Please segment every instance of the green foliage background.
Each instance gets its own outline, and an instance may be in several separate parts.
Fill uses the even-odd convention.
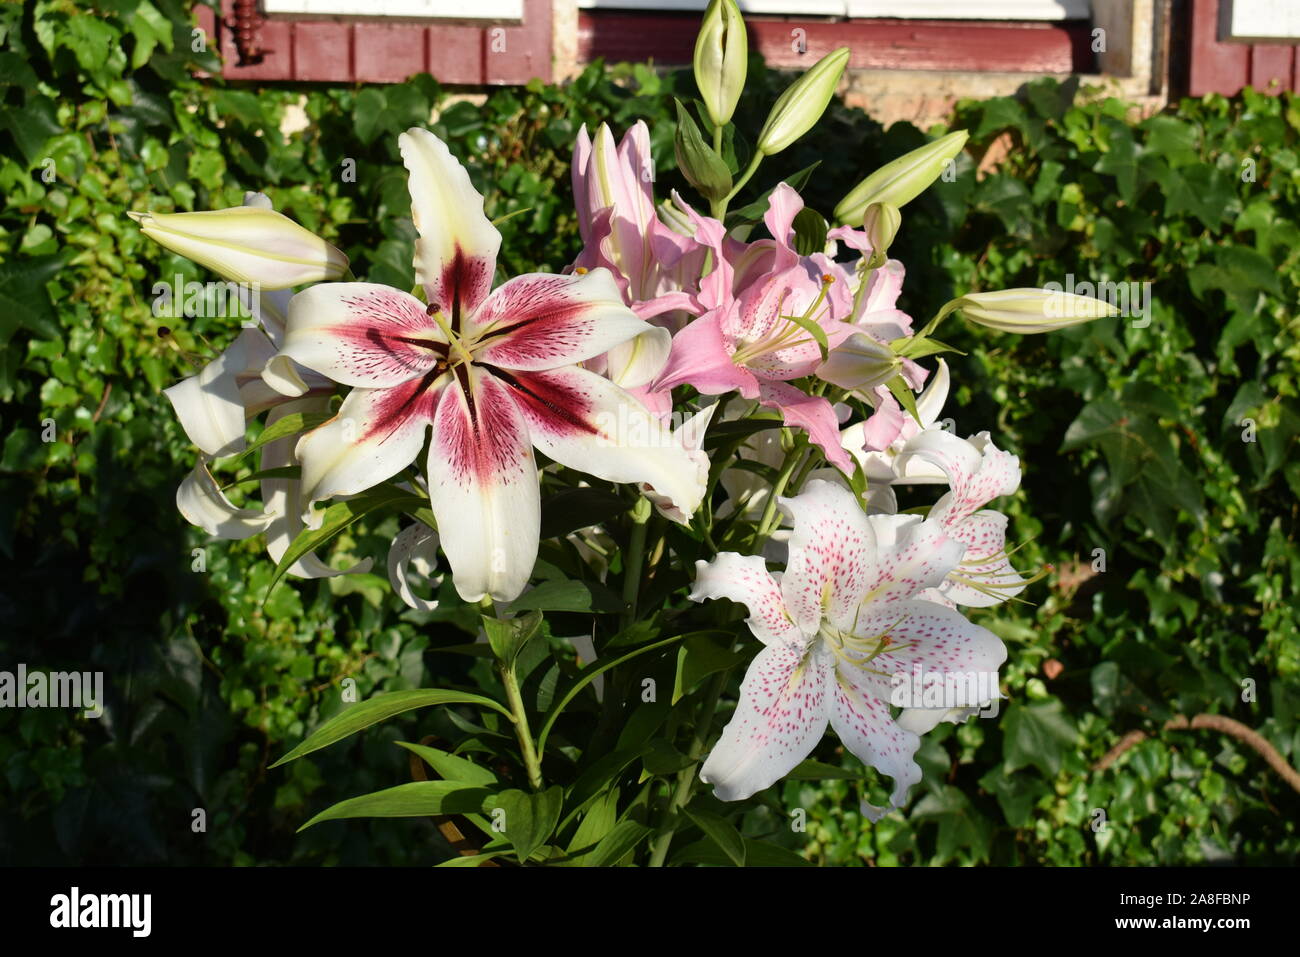
[[[395,134],[425,123],[465,161],[493,217],[526,208],[502,225],[504,272],[561,269],[579,248],[568,180],[570,148],[580,124],[650,122],[662,191],[683,184],[673,167],[673,96],[692,96],[690,78],[636,67],[591,68],[570,85],[495,91],[483,105],[455,99],[427,75],[396,86],[247,89],[191,77],[191,66],[218,69],[210,53],[195,53],[185,0],[49,0],[0,6],[0,581],[0,668],[104,670],[109,709],[99,722],[55,709],[0,710],[0,859],[36,863],[428,863],[451,855],[428,820],[335,823],[293,833],[307,817],[338,799],[409,780],[406,755],[392,741],[465,734],[450,718],[422,711],[269,773],[264,767],[340,707],[339,684],[352,677],[362,698],[380,690],[488,682],[482,664],[438,650],[467,641],[474,619],[450,599],[434,614],[408,612],[375,575],[280,586],[262,606],[272,568],[257,542],[207,544],[205,573],[190,571],[204,537],[175,513],[172,496],[194,455],[161,390],[219,351],[236,333],[227,320],[158,320],[149,309],[154,282],[209,277],[143,238],[124,213],[235,206],[246,189],[264,189],[279,208],[345,249],[358,275],[409,289],[413,230]],[[1152,282],[1151,323],[1101,322],[1048,336],[1018,338],[946,327],[943,335],[969,354],[955,359],[952,414],[964,434],[985,429],[1026,463],[1024,488],[1007,506],[1024,565],[1052,563],[1058,572],[1030,591],[1035,602],[975,614],[1010,646],[1004,714],[927,735],[919,757],[926,775],[907,810],[870,827],[857,813],[858,797],[885,794],[829,736],[816,755],[844,777],[786,782],[734,821],[747,836],[782,845],[815,862],[845,864],[1134,864],[1295,862],[1300,801],[1253,751],[1214,731],[1160,731],[1169,716],[1219,712],[1258,730],[1294,765],[1300,755],[1296,513],[1300,493],[1297,290],[1300,285],[1300,109],[1292,96],[1205,97],[1136,123],[1126,105],[1043,82],[1021,98],[962,103],[953,124],[971,130],[973,156],[1001,136],[1011,151],[986,177],[963,154],[957,176],[908,206],[896,255],[909,266],[903,306],[922,320],[954,293],[1057,281]],[[925,140],[905,123],[884,131],[861,112],[835,105],[817,131],[764,167],[764,182],[821,161],[804,194],[825,213],[864,173]],[[738,124],[752,131],[785,81],[754,64]],[[335,545],[335,560],[384,554],[395,520],[352,529]],[[1153,732],[1102,773],[1090,769],[1128,730]],[[311,125],[288,137],[279,132],[286,109],[300,103]],[[784,815],[805,808],[807,832],[791,831]],[[206,833],[191,830],[193,809],[206,810]],[[50,419],[58,441],[40,440]]]

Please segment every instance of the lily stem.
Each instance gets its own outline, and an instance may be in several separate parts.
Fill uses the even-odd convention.
[[[641,498],[631,512],[632,526],[625,557],[622,597],[626,607],[622,617],[621,627],[625,629],[636,623],[640,581],[644,560],[647,531],[647,526],[652,510],[649,500]]]
[[[653,867],[663,867],[680,817],[680,811],[690,800],[694,788],[701,756],[708,739],[713,717],[731,670],[727,668],[715,675],[700,706],[695,724],[696,730],[688,752],[689,765],[678,773],[674,790],[656,834],[649,865]]]
[[[775,530],[777,523],[777,500],[785,491],[792,477],[805,458],[806,450],[796,449],[789,454],[775,482],[765,505],[764,511],[757,526],[752,548],[757,552]]]
[[[501,662],[499,671],[506,693],[508,703],[513,716],[514,725],[530,785],[536,791],[542,790],[544,785],[540,762],[529,725],[526,711],[513,665]]]

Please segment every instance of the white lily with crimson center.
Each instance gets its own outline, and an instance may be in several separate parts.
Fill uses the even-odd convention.
[[[627,307],[610,272],[597,268],[583,275],[527,274],[491,289],[501,237],[484,213],[482,196],[473,188],[467,172],[435,135],[414,128],[398,138],[414,207],[416,277],[426,294],[428,305],[406,292],[373,283],[332,283],[313,286],[292,299],[282,353],[352,389],[335,417],[299,440],[305,521],[319,523],[314,504],[332,496],[356,494],[395,476],[418,458],[432,426],[426,472],[430,502],[457,591],[465,601],[514,599],[528,583],[538,552],[541,500],[533,447],[556,462],[609,481],[646,483],[689,518],[703,497],[701,452],[685,449],[631,394],[579,364],[651,328]]]

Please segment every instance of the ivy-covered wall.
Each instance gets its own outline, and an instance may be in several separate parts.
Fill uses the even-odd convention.
[[[191,73],[218,65],[196,45],[186,0],[29,1],[0,9],[0,668],[103,670],[109,702],[100,720],[57,709],[0,709],[0,847],[6,860],[41,863],[430,863],[449,853],[429,821],[344,822],[293,834],[305,817],[336,799],[410,778],[395,739],[439,733],[438,718],[411,719],[272,772],[265,766],[340,706],[339,683],[352,677],[361,696],[449,679],[473,684],[479,665],[437,649],[467,641],[473,618],[451,596],[436,613],[409,612],[377,575],[284,584],[266,596],[272,569],[258,542],[207,543],[174,512],[173,493],[194,455],[160,391],[218,352],[239,330],[229,319],[155,317],[152,285],[209,277],[142,237],[125,213],[234,206],[248,188],[348,252],[357,275],[409,289],[413,230],[396,133],[426,123],[466,162],[493,218],[523,210],[501,224],[505,272],[561,269],[579,248],[568,180],[569,151],[580,124],[650,122],[660,177],[673,185],[673,96],[692,96],[691,79],[641,67],[591,68],[571,84],[495,91],[483,106],[455,101],[428,75],[388,87],[235,88]],[[1023,491],[1006,506],[1025,566],[1050,563],[1055,571],[1018,603],[977,615],[1010,646],[1002,715],[927,735],[919,758],[926,774],[906,812],[867,826],[848,778],[786,783],[782,803],[807,809],[807,831],[788,833],[787,845],[819,863],[1294,863],[1300,850],[1300,796],[1242,739],[1214,728],[1164,729],[1170,718],[1218,713],[1258,731],[1291,766],[1300,761],[1300,552],[1297,548],[1300,235],[1300,109],[1292,96],[1206,97],[1135,124],[1123,103],[1070,96],[1044,81],[1023,98],[962,103],[953,122],[973,133],[955,176],[909,206],[896,255],[909,266],[902,306],[922,320],[950,296],[971,289],[1092,281],[1150,283],[1149,315],[1023,339],[957,330],[952,414],[963,433],[987,429],[1026,463]],[[826,214],[864,172],[924,142],[923,132],[902,124],[886,132],[860,112],[836,106],[817,132],[772,161],[789,173],[820,161],[803,193]],[[382,551],[392,528],[360,525],[339,539],[334,559]],[[781,84],[752,78],[743,107],[755,129]],[[991,174],[976,174],[975,160],[998,137],[1010,151]],[[279,133],[286,106],[302,101],[310,124],[298,134]],[[816,756],[860,775],[830,738]],[[1133,730],[1123,754],[1103,757]]]

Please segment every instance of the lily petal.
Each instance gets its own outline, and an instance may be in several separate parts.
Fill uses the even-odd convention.
[[[744,556],[734,552],[721,552],[712,562],[697,561],[695,581],[689,599],[698,602],[722,598],[745,605],[750,613],[746,621],[751,631],[764,645],[800,647],[807,642],[786,609],[780,586],[767,569],[763,557],[755,555]]]
[[[407,606],[419,611],[432,611],[440,605],[437,599],[422,599],[414,594],[407,579],[408,569],[413,570],[424,578],[432,578],[436,563],[436,557],[439,541],[437,533],[422,524],[418,523],[401,530],[393,541],[388,554],[388,572],[392,587]],[[440,575],[435,584],[441,581]]]
[[[799,495],[777,501],[792,520],[793,532],[789,542],[789,560],[780,585],[786,606],[805,634],[816,634],[824,617],[838,625],[851,617],[870,587],[871,558],[875,537],[872,527],[851,491],[837,484],[816,480],[807,483]]]
[[[689,449],[637,399],[607,379],[577,366],[541,372],[496,373],[515,397],[528,423],[528,431],[536,448],[560,464],[614,483],[647,483],[689,519],[702,500],[709,461],[702,451]]]
[[[242,449],[245,443],[245,421],[248,413],[240,393],[241,379],[259,371],[274,351],[268,338],[258,329],[245,329],[218,358],[208,363],[198,374],[164,390],[189,438],[209,457],[221,457]]]
[[[483,332],[474,348],[476,361],[509,369],[544,370],[574,364],[601,354],[652,328],[626,306],[611,273],[602,267],[581,275],[534,274],[513,278],[492,292],[474,319]]]
[[[824,734],[827,724],[827,690],[828,666],[816,652],[779,644],[766,647],[753,660],[743,681],[736,710],[700,771],[701,780],[714,786],[714,794],[723,801],[742,800],[772,785],[805,759]]]
[[[415,268],[417,280],[425,289],[429,303],[438,305],[450,316],[453,330],[459,332],[489,293],[502,237],[483,212],[483,197],[474,189],[467,172],[442,141],[425,129],[412,128],[399,136],[399,149],[409,174],[408,185],[412,199],[412,217],[420,238],[415,243]]]
[[[299,478],[266,478],[260,482],[262,501],[267,512],[276,516],[266,530],[266,546],[271,559],[278,565],[293,541],[303,529],[301,498],[302,484]],[[366,558],[345,569],[336,569],[325,563],[312,551],[303,555],[286,569],[286,575],[306,579],[316,579],[369,572],[374,559]],[[263,471],[299,464],[294,451],[300,436],[292,435],[270,442],[261,448],[260,467]],[[267,418],[268,428],[289,414],[326,411],[329,404],[328,396],[310,395],[301,399],[287,402],[271,410]]]
[[[262,533],[276,516],[256,509],[240,508],[233,505],[217,485],[205,462],[200,460],[179,486],[176,496],[177,508],[186,520],[217,538],[240,540]]]
[[[463,372],[457,385],[448,388],[439,401],[427,466],[430,498],[443,547],[452,569],[454,586],[463,600],[475,603],[487,595],[498,601],[512,601],[524,590],[536,561],[540,530],[540,493],[527,422],[513,391],[495,377],[470,366]]]
[[[355,388],[346,398],[335,417],[299,438],[295,452],[302,465],[303,519],[313,528],[320,524],[313,505],[332,496],[356,494],[389,479],[417,459],[438,403],[440,389],[432,374],[386,389]]]
[[[310,369],[344,385],[378,388],[393,386],[425,374],[447,355],[446,337],[429,316],[423,303],[413,296],[391,287],[372,283],[333,283],[314,286],[296,295],[290,302],[288,324],[281,353]]]
[[[828,461],[848,473],[853,473],[853,461],[841,444],[838,424],[833,407],[829,401],[822,397],[808,395],[796,387],[784,382],[762,381],[759,386],[759,398],[762,405],[780,410],[786,425],[803,429],[807,432],[811,441],[822,449]]]
[[[921,743],[917,734],[899,727],[891,717],[887,701],[876,696],[874,685],[862,683],[863,671],[841,664],[830,681],[829,710],[830,723],[846,748],[865,764],[890,777],[894,783],[889,807],[881,808],[862,802],[861,809],[864,815],[874,821],[903,804],[911,787],[920,781],[923,773],[913,758]]]
[[[882,603],[910,599],[927,588],[938,587],[961,560],[966,550],[965,543],[953,538],[939,521],[906,515],[873,515],[866,518],[874,533],[877,547],[871,559],[868,574],[867,601]]]

